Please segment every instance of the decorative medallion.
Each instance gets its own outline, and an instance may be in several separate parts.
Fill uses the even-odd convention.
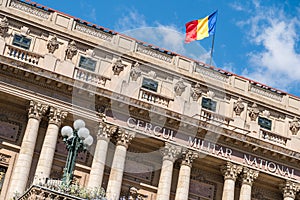
[[[293,121],[290,122],[290,129],[292,133],[292,135],[297,135],[298,132],[300,128],[300,124],[298,119],[295,117],[294,117]]]
[[[237,102],[234,103],[234,105],[233,109],[236,115],[239,116],[240,116],[244,109],[244,105],[241,98],[240,97],[237,101]]]
[[[49,52],[49,53],[53,54],[55,51],[56,50],[59,48],[59,43],[57,39],[56,35],[55,35],[48,41],[47,48]]]
[[[139,67],[139,63],[137,61],[132,67],[130,71],[130,76],[132,80],[133,81],[137,81],[138,77],[142,76],[141,75],[141,71]]]
[[[69,43],[66,50],[66,59],[72,60],[72,59],[77,53],[77,49],[75,41],[73,41]]]
[[[199,101],[197,100],[201,97],[202,93],[201,86],[199,83],[196,83],[194,87],[192,89],[191,96],[194,102],[195,101]]]
[[[123,64],[121,58],[118,59],[113,63],[112,70],[114,73],[114,75],[118,75],[123,71],[126,66],[127,65]]]
[[[181,79],[175,84],[174,89],[176,96],[181,96],[183,92],[184,92],[186,87],[187,87],[184,83],[182,79]]]
[[[255,121],[256,120],[258,116],[260,111],[259,110],[255,102],[250,109],[249,107],[249,116],[251,120],[251,121]]]

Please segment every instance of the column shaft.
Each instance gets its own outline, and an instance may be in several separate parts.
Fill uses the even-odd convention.
[[[251,195],[252,185],[255,179],[258,177],[259,173],[259,172],[252,169],[246,168],[248,167],[243,167],[242,178],[242,185],[241,187],[239,200],[251,200]]]
[[[8,199],[12,198],[16,192],[20,194],[23,193],[26,187],[29,176],[35,146],[38,132],[39,125],[40,121],[37,119],[33,118],[29,118],[23,139],[19,154],[16,161],[10,184],[10,188],[8,194]]]
[[[187,165],[182,165],[180,168],[178,183],[176,193],[175,200],[188,200],[189,188],[190,183],[190,179],[191,167]]]
[[[251,192],[252,188],[251,185],[247,184],[242,184],[240,192],[240,195],[239,200],[251,200]]]
[[[94,157],[93,161],[89,178],[88,187],[91,188],[100,187],[102,184],[103,177],[105,166],[107,153],[108,145],[109,142],[108,139],[99,139],[97,142],[97,144],[95,150]]]
[[[125,165],[126,153],[127,150],[125,146],[121,145],[117,145],[115,151],[113,160],[110,174],[107,189],[107,198],[110,200],[118,200],[120,195],[124,168]]]
[[[170,191],[171,187],[173,170],[173,162],[170,160],[165,159],[163,162],[160,176],[158,188],[157,195],[157,200],[161,200],[165,199],[165,200],[169,199],[170,195]]]
[[[224,182],[223,191],[222,200],[234,200],[234,193],[235,185],[235,181],[231,179],[226,179]]]

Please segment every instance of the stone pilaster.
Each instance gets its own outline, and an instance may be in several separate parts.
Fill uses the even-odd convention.
[[[294,200],[296,196],[296,194],[299,190],[300,189],[299,185],[291,181],[287,180],[285,184],[280,186],[281,189],[283,194],[283,200]]]
[[[161,149],[162,157],[163,155],[163,160],[160,177],[157,194],[157,200],[168,199],[169,199],[172,179],[173,169],[173,165],[175,161],[181,153],[181,148],[177,146],[173,145],[169,143],[166,143],[164,148]]]
[[[116,138],[117,142],[116,143],[116,147],[113,160],[109,178],[107,189],[107,198],[110,200],[118,200],[120,195],[122,181],[125,164],[126,155],[128,146],[131,141],[134,137],[134,134],[127,131],[119,128],[117,132]]]
[[[117,131],[117,127],[113,126],[111,126],[102,121],[99,123],[99,127],[97,137],[97,142],[95,150],[94,155],[93,161],[90,173],[88,185],[89,188],[101,187],[103,178],[106,161],[108,146],[110,139],[113,133]]]
[[[221,167],[221,171],[224,177],[224,184],[223,189],[222,200],[234,200],[234,196],[235,182],[238,175],[239,174],[242,172],[242,166],[240,166],[227,162],[226,165]]]
[[[47,179],[45,178],[50,178],[50,175],[54,156],[56,147],[59,130],[63,120],[66,118],[68,113],[66,111],[62,111],[61,109],[53,107],[50,107],[49,119],[49,123],[47,129],[40,155],[35,174],[35,178],[34,182],[37,183],[42,183]]]
[[[38,102],[30,101],[30,105],[28,115],[28,121],[23,138],[19,154],[16,161],[11,179],[10,186],[8,193],[8,199],[11,199],[15,193],[23,193],[27,185],[30,170],[36,142],[39,126],[41,119],[46,112],[49,106]]]
[[[242,200],[251,200],[251,193],[253,181],[258,177],[259,173],[258,171],[250,169],[246,167],[243,168],[242,177],[242,184],[241,188],[240,195],[239,199]]]
[[[188,200],[189,189],[190,179],[191,169],[193,161],[198,157],[198,154],[196,152],[188,150],[185,150],[182,154],[182,160],[179,175],[176,193],[175,198],[175,200]]]

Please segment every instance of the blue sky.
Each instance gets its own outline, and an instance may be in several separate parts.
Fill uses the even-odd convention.
[[[218,15],[213,58],[213,64],[217,67],[285,91],[300,97],[300,45],[299,41],[300,25],[300,0],[221,0],[217,1],[209,0],[174,1],[168,0],[163,1],[153,0],[149,1],[135,0],[98,1],[94,0],[65,0],[61,1],[47,0],[37,0],[38,3],[107,28],[132,36],[155,45],[204,62],[209,63],[209,54],[211,47],[212,37],[184,45],[185,23],[192,20],[203,18],[218,9]]]

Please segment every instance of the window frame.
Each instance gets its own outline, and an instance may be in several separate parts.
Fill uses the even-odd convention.
[[[141,87],[150,91],[154,92],[158,92],[158,90],[159,82],[149,78],[145,77],[143,77]],[[150,86],[152,87],[148,86],[151,84],[144,84],[145,82],[146,81],[149,83],[155,83],[154,87]]]
[[[83,55],[80,55],[80,57],[78,63],[78,68],[90,71],[95,73],[96,72],[97,64],[97,60],[91,58]],[[91,60],[94,64],[93,68],[89,67],[89,65],[91,62]],[[83,64],[85,65],[82,65],[82,60],[84,59],[89,62],[84,62]],[[87,68],[85,67],[88,66]]]
[[[32,42],[32,38],[27,37],[23,35],[15,33],[12,41],[12,45],[18,47],[23,48],[21,49],[29,50]],[[29,40],[29,44],[23,43],[23,40],[25,39]],[[20,41],[16,41],[17,36],[18,38],[19,36],[21,40]]]
[[[217,101],[210,99],[212,98],[202,97],[201,104],[201,108],[203,108],[210,111],[216,112],[217,106]],[[213,107],[209,106],[207,106],[209,107],[205,106],[204,101],[208,101],[211,106],[213,102]]]

